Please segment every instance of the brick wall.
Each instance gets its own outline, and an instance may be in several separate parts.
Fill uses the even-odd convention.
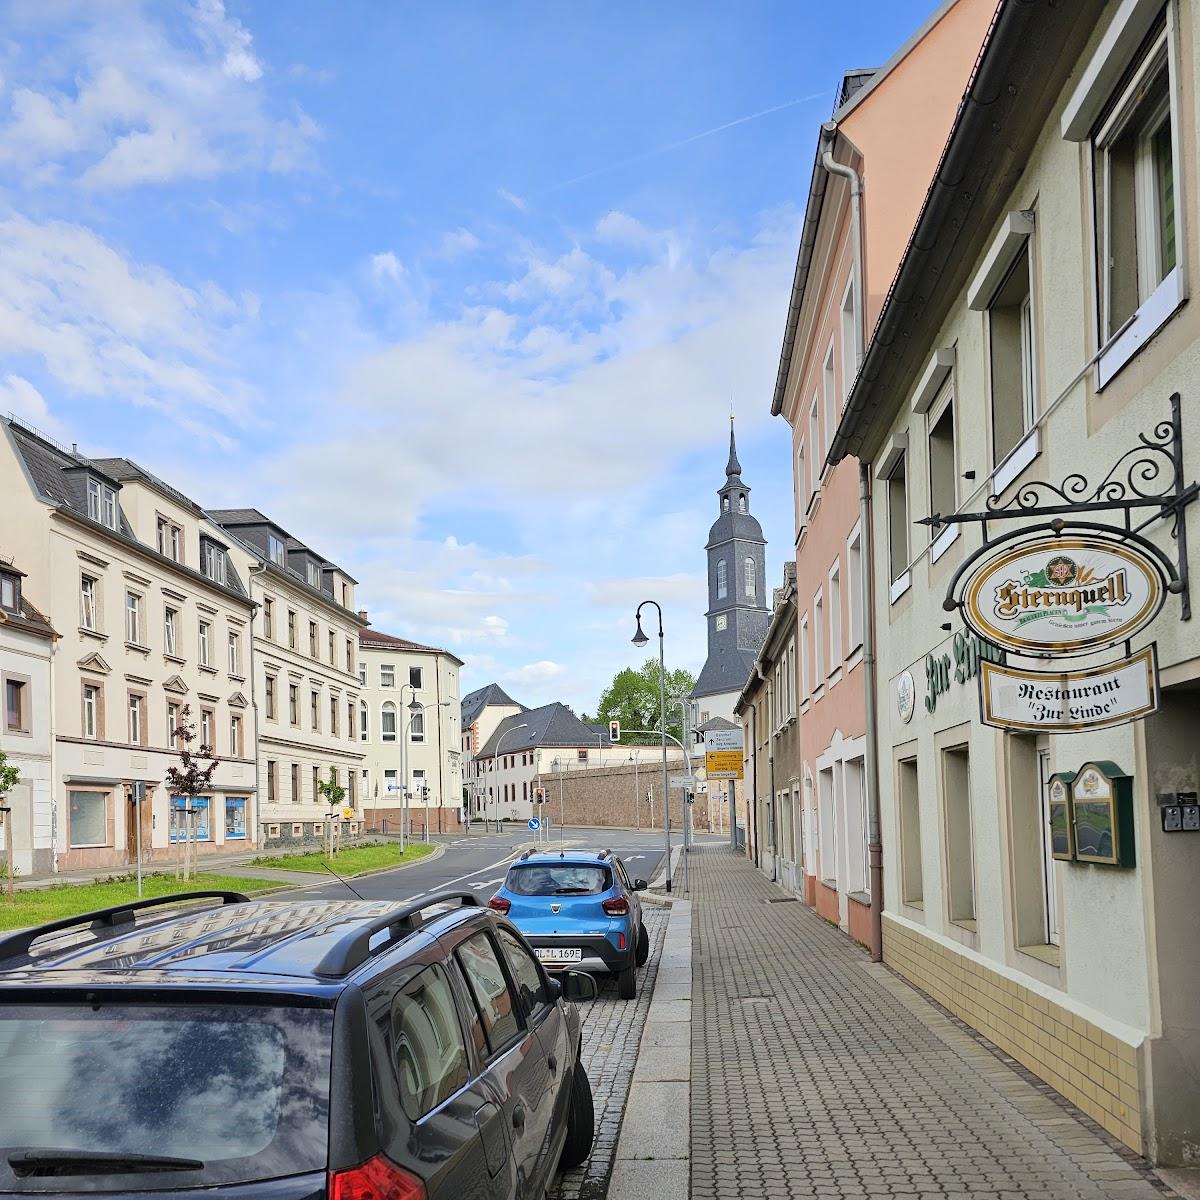
[[[1105,1129],[1141,1155],[1143,1148],[1137,1048],[1119,1039],[1041,995],[884,915],[884,962],[1065,1096]]]
[[[547,791],[547,814],[552,825],[583,826],[641,828],[662,828],[662,782],[661,759],[647,761],[645,753],[636,773],[632,764],[574,770],[541,775],[541,784]],[[677,830],[681,828],[682,790],[672,788],[670,799],[671,827]],[[701,793],[692,807],[693,828],[707,829],[707,812],[705,796]],[[682,758],[668,761],[670,774],[684,774]],[[635,778],[640,801],[635,812]],[[652,810],[646,799],[648,791],[654,796]]]

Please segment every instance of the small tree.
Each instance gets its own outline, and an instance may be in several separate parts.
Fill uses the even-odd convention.
[[[336,767],[330,766],[329,771],[329,779],[318,782],[317,789],[330,808],[330,831],[328,841],[328,853],[331,855],[336,852],[336,831],[339,827],[336,817],[337,810],[341,807],[347,791],[337,783]]]
[[[197,736],[189,705],[184,705],[180,711],[178,720],[171,732],[175,744],[179,746],[180,766],[168,768],[166,782],[173,806],[175,795],[183,798],[184,803],[179,815],[183,818],[182,835],[178,819],[176,823],[176,841],[183,844],[182,877],[188,880],[194,868],[191,859],[191,812],[195,798],[208,791],[219,762],[211,746],[201,744],[194,755],[190,749]],[[208,760],[206,767],[201,760]],[[177,865],[177,879],[180,872]]]
[[[6,890],[9,895],[13,894],[15,885],[14,844],[12,829],[12,812],[5,803],[6,795],[18,784],[20,777],[20,770],[15,766],[9,765],[6,754],[0,749],[0,809],[4,810],[0,815],[3,819],[4,835]]]

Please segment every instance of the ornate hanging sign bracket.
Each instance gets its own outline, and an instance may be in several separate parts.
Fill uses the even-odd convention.
[[[948,611],[961,610],[964,622],[981,637],[1015,653],[1047,657],[1089,653],[1124,642],[1129,654],[1129,639],[1157,616],[1168,592],[1181,596],[1181,620],[1191,618],[1185,510],[1200,494],[1200,483],[1184,483],[1180,395],[1170,396],[1171,415],[1124,453],[1095,487],[1082,473],[1071,473],[1059,485],[1035,480],[1021,485],[1007,502],[989,495],[986,511],[937,514],[919,521],[936,531],[948,524],[979,523],[983,534],[982,546],[957,569],[949,584],[943,606]],[[1170,520],[1175,552],[1173,557],[1147,538],[1143,531],[1159,520]],[[989,522],[1034,518],[1036,523],[990,538]],[[1087,519],[1092,513],[1120,513],[1124,520],[1118,525]]]

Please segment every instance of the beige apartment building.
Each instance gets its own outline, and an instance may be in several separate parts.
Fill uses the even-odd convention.
[[[1189,489],[1200,475],[1200,314],[1189,288],[1200,272],[1198,0],[1001,4],[836,433],[830,458],[856,457],[869,466],[879,688],[876,703],[885,881],[883,935],[886,961],[1136,1150],[1165,1165],[1200,1164],[1200,943],[1187,925],[1200,879],[1200,758],[1200,637],[1185,550],[1200,544],[1200,506]]]
[[[365,758],[361,771],[362,816],[367,830],[398,827],[406,809],[409,829],[418,834],[461,829],[463,804],[462,743],[460,724],[459,671],[463,662],[450,652],[370,629],[360,629],[358,670],[359,688],[357,735]]]
[[[60,634],[53,656],[53,753],[50,864],[56,871],[136,863],[138,846],[145,862],[168,862],[177,852],[177,813],[164,785],[168,767],[179,762],[172,731],[187,705],[200,741],[213,746],[220,760],[210,795],[197,799],[194,832],[201,853],[255,844],[254,714],[249,687],[251,604],[246,575],[230,562],[225,538],[194,502],[125,458],[90,460],[13,419],[8,419],[0,439],[0,486],[3,490],[8,547],[24,572],[22,592]]]
[[[474,757],[488,741],[501,721],[525,710],[525,706],[514,700],[496,683],[490,683],[464,696],[460,706],[461,765],[470,816],[482,815],[485,793],[481,777],[474,765]]]
[[[259,789],[258,834],[263,846],[319,846],[332,809],[317,789],[331,775],[346,792],[339,815],[346,833],[356,834],[361,830],[361,778],[364,756],[359,740],[359,633],[365,623],[354,608],[355,579],[259,512],[256,508],[214,510],[211,515],[227,539],[230,564],[248,584],[256,609],[253,630],[253,700],[258,713],[257,776]]]

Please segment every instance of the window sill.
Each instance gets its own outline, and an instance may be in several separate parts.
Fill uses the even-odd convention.
[[[950,923],[953,925],[973,933],[977,933],[977,923],[976,919],[951,919]]]
[[[911,588],[911,571],[905,571],[905,573],[890,583],[889,588],[889,603],[894,604]]]
[[[201,672],[215,677],[218,673],[217,669],[207,664],[201,663],[197,666]]]
[[[839,682],[842,676],[842,669],[840,665],[827,676],[827,684],[830,689]]]
[[[811,699],[814,703],[820,699],[821,699],[824,693],[824,683],[814,688],[811,694]]]
[[[1096,364],[1098,389],[1103,389],[1158,331],[1176,311],[1185,299],[1182,268],[1177,266],[1160,284],[1102,350]]]
[[[1018,951],[1056,968],[1060,966],[1061,958],[1060,947],[1048,944],[1031,944],[1017,947]]]
[[[863,657],[863,649],[861,643],[852,649],[846,660],[846,669],[847,673],[851,671],[861,664]]]
[[[936,563],[957,540],[960,532],[960,526],[957,522],[946,527],[931,543],[931,563]]]
[[[32,731],[29,729],[6,726],[5,732],[7,736],[32,738]]]
[[[152,653],[151,648],[138,643],[126,640],[125,645],[126,649],[134,651],[148,657]]]
[[[230,673],[229,677],[231,681],[239,683],[245,683],[245,676],[240,674],[236,674]]]
[[[1014,483],[1017,479],[1040,454],[1040,428],[1034,427],[1002,461],[995,471],[992,478],[992,493],[998,496]]]
[[[806,512],[807,517],[810,521],[819,507],[821,498],[821,488],[818,484],[810,496]]]
[[[77,631],[82,637],[94,639],[102,643],[106,643],[108,639],[108,635],[99,631],[80,626]]]
[[[923,898],[921,899],[903,899],[902,903],[906,906],[917,910],[923,912],[924,908]]]
[[[186,665],[186,661],[185,659],[174,654],[164,652],[163,656],[165,661],[181,667]]]

